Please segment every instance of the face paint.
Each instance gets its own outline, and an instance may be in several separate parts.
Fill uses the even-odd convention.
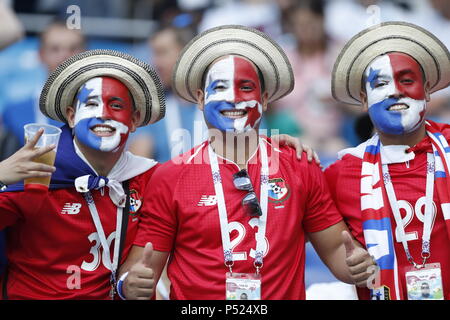
[[[115,79],[107,77],[98,77],[89,80],[79,89],[75,102],[75,125],[74,129],[75,135],[80,142],[89,147],[102,151],[115,151],[126,142],[133,121],[132,117],[133,113],[132,101],[127,87],[119,81]]]
[[[426,101],[424,85],[422,74],[419,64],[411,57],[402,53],[391,53],[376,58],[367,68],[365,73],[366,79],[366,91],[370,117],[376,128],[382,132],[389,134],[399,135],[412,132],[419,128],[425,119]]]
[[[205,84],[205,102],[204,113],[206,121],[211,125],[216,128],[223,131],[233,131],[236,133],[246,132],[254,128],[259,124],[262,115],[261,92],[261,86],[259,78],[254,66],[251,62],[241,57],[235,56],[229,56],[214,63],[207,74]]]

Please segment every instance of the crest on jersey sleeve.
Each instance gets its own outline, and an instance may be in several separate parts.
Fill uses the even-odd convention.
[[[290,195],[290,191],[288,186],[285,181],[281,178],[276,178],[272,179],[269,179],[269,189],[268,193],[269,201],[272,202],[279,203],[283,202],[288,199]]]
[[[130,190],[130,205],[129,214],[133,216],[136,215],[136,214],[141,207],[142,205],[142,198],[139,194],[135,189],[131,189],[133,190]]]

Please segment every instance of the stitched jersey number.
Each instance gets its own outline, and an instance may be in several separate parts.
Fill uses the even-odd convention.
[[[102,248],[101,249],[101,244],[100,239],[97,232],[93,232],[88,236],[88,240],[93,244],[89,252],[93,257],[91,262],[82,261],[81,269],[88,271],[95,271],[99,266],[102,261],[104,267],[111,271],[111,265],[110,267],[109,262],[105,263],[105,261],[110,261],[110,258],[106,256],[106,254]],[[111,244],[115,238],[116,232],[114,231],[108,236],[107,241],[108,245],[111,251]]]
[[[246,236],[246,230],[245,226],[238,222],[229,222],[229,232],[235,231],[239,232],[238,233],[237,237],[231,241],[232,252]],[[247,252],[233,252],[233,260],[238,261],[247,260]],[[247,223],[253,228],[258,227],[258,218],[253,218]],[[264,257],[267,253],[269,244],[267,239],[268,238],[264,237],[263,249]],[[252,248],[249,253],[250,257],[254,258],[256,250]],[[256,238],[256,232],[255,235]]]

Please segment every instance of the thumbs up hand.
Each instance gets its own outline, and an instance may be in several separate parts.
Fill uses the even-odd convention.
[[[351,236],[347,231],[342,231],[342,241],[345,248],[346,256],[346,263],[348,267],[350,275],[355,285],[359,287],[367,287],[369,278],[372,274],[373,268],[369,268],[372,266],[377,264],[375,262],[366,250],[360,247],[356,247]]]
[[[123,289],[125,295],[128,300],[150,300],[153,296],[155,287],[154,276],[154,272],[151,266],[151,261],[153,253],[153,246],[150,242],[146,244],[143,250],[141,259],[136,262],[130,269],[124,281]]]

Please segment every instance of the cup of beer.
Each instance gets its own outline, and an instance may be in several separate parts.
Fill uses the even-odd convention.
[[[53,166],[55,161],[57,148],[61,132],[60,128],[51,125],[45,124],[31,123],[24,126],[25,141],[32,139],[40,128],[45,129],[42,135],[39,139],[35,147],[38,148],[48,146],[54,144],[57,146],[52,150],[40,156],[33,159],[33,161]],[[47,191],[51,180],[51,176],[46,177],[42,177],[30,178],[24,180],[24,184],[25,190],[38,190]]]

